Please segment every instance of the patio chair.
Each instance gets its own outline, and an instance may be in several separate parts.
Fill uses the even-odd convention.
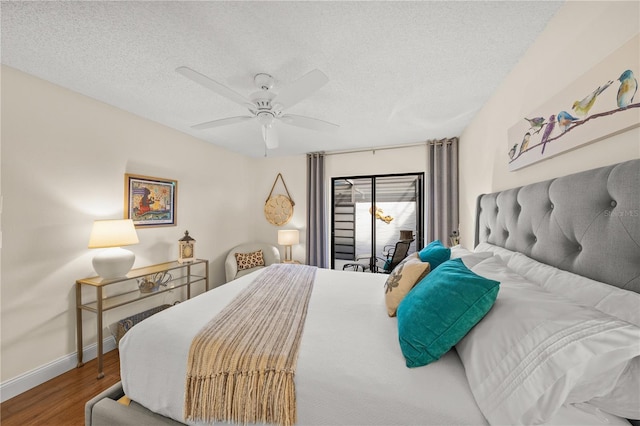
[[[385,259],[377,258],[384,262],[382,267],[375,266],[374,272],[380,273],[384,273],[388,274],[392,272],[395,267],[403,260],[407,257],[410,245],[413,240],[400,240],[393,246],[386,246],[383,250],[386,255]]]
[[[384,258],[378,257],[368,257],[365,259],[356,259],[357,261],[353,263],[348,263],[343,266],[343,270],[363,271],[361,272],[369,271],[377,273],[389,273],[403,260],[407,257],[410,245],[413,240],[400,240],[394,245],[388,245],[383,248],[383,254]],[[382,265],[378,265],[378,260]]]

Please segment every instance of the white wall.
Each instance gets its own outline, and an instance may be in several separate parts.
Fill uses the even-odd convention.
[[[460,139],[460,188],[461,234],[463,244],[473,246],[475,201],[479,193],[488,193],[640,157],[640,127],[609,138],[565,153],[514,172],[509,172],[507,168],[507,129],[528,114],[531,108],[542,104],[601,61],[640,31],[640,3],[603,1],[597,2],[579,2],[569,1],[561,8],[538,39],[463,133]]]
[[[92,250],[87,250],[88,238],[94,218],[123,218],[124,174],[129,173],[176,179],[178,183],[177,227],[138,229],[140,244],[128,247],[136,254],[136,267],[177,259],[177,242],[187,228],[196,240],[196,256],[211,260],[211,286],[224,282],[223,262],[227,252],[234,244],[253,239],[255,193],[263,194],[263,188],[255,189],[258,160],[246,158],[10,68],[2,66],[2,227],[1,358],[2,382],[76,352],[74,280],[95,274],[91,266]],[[143,309],[142,303],[115,310],[106,315],[105,325]],[[85,346],[95,342],[95,314],[84,313]],[[150,306],[173,301],[175,294],[149,299]]]
[[[330,179],[335,177],[354,176],[375,175],[420,172],[426,172],[427,159],[426,158],[427,153],[426,142],[424,145],[412,146],[394,149],[384,149],[362,152],[331,154],[326,156],[325,166],[326,166],[325,172],[327,180],[327,187],[330,187]]]
[[[306,250],[306,155],[281,158],[265,158],[255,162],[254,171],[258,177],[254,183],[254,196],[252,200],[252,205],[248,214],[252,224],[253,233],[250,237],[254,240],[273,243],[279,248],[282,260],[284,257],[284,248],[277,245],[277,230],[282,229],[298,229],[300,233],[300,244],[292,246],[292,258],[304,263]],[[294,202],[293,216],[287,224],[279,227],[268,222],[264,215],[264,206],[278,173],[281,173],[291,198]],[[287,192],[283,184],[279,178],[274,188],[273,195],[281,194],[286,196]]]

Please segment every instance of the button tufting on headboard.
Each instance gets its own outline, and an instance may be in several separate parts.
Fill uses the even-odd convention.
[[[479,197],[476,221],[476,243],[485,242],[519,252],[539,261],[596,280],[634,291],[640,292],[640,190],[640,158],[615,165],[604,167]]]

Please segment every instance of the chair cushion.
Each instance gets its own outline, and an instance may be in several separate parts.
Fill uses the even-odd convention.
[[[238,253],[249,253],[262,250],[264,262],[264,266],[268,266],[275,263],[281,263],[280,254],[278,248],[269,243],[257,242],[252,242],[248,243],[244,243],[231,248],[228,253],[225,260],[225,271],[226,283],[238,277],[239,270],[235,254]],[[253,267],[249,269],[253,272]]]
[[[258,251],[247,253],[235,253],[237,265],[238,270],[241,270],[253,268],[257,266],[265,266],[264,256],[262,250],[256,250]]]

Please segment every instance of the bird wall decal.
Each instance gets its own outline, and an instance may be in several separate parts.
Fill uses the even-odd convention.
[[[637,91],[637,87],[638,85],[637,80],[631,70],[627,70],[622,73],[618,80],[621,82],[617,95],[617,103],[619,108],[625,108],[631,104]]]
[[[599,87],[580,101],[575,101],[572,108],[577,115],[582,116],[586,116],[594,104],[598,96],[608,88],[614,82],[611,80],[604,85]]]
[[[562,111],[558,113],[557,118],[558,123],[563,133],[566,132],[573,122],[578,121],[578,118],[572,116],[572,115],[565,111]]]
[[[603,133],[594,123],[603,124],[604,129],[610,130],[607,126],[607,120],[614,115],[620,114],[619,121],[630,122],[634,119],[637,124],[637,115],[629,114],[635,108],[640,108],[637,96],[638,91],[637,70],[627,69],[620,74],[620,69],[614,70],[607,67],[606,72],[597,72],[599,85],[591,83],[586,87],[581,80],[579,86],[575,85],[551,101],[538,108],[535,112],[522,116],[527,125],[521,121],[509,129],[508,144],[509,167],[512,172],[526,165],[560,153],[580,145],[580,139],[593,140]],[[596,88],[580,100],[567,103],[582,91],[583,96],[590,86]],[[618,80],[619,86],[615,102],[613,89],[604,92]],[[559,141],[551,151],[546,150],[548,143]],[[619,125],[615,122],[609,121],[610,127]],[[614,75],[620,75],[617,79],[612,79]],[[549,115],[554,110],[559,112]],[[537,150],[540,145],[541,151]]]
[[[528,131],[524,136],[523,139],[522,144],[521,142],[519,153],[518,155],[522,154],[523,152],[527,150],[528,146],[530,141],[531,135]]]
[[[535,131],[534,133],[536,134],[541,130],[545,123],[545,121],[544,117],[536,117],[532,119],[527,118],[525,117],[526,120],[530,123],[531,129]]]
[[[553,130],[554,130],[556,117],[552,114],[549,118],[544,132],[542,138],[541,142],[542,144],[542,153],[543,155],[546,147],[546,144]]]

